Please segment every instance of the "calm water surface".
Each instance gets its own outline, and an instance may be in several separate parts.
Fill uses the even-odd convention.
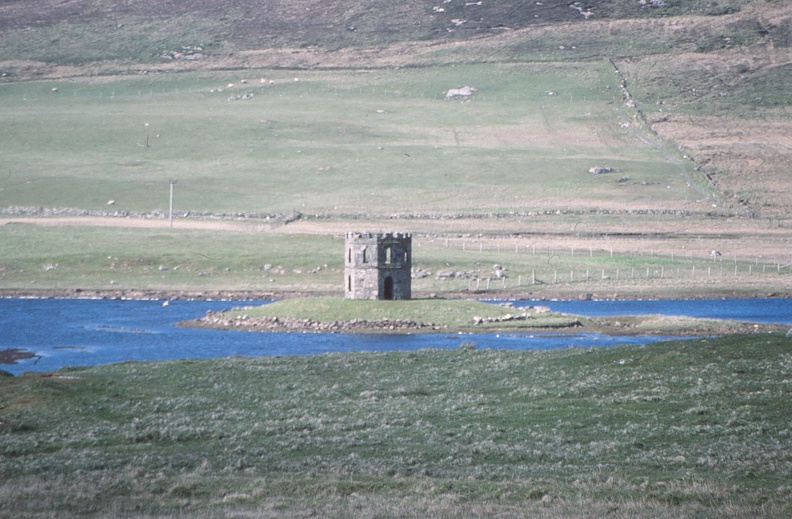
[[[266,333],[178,328],[174,323],[199,317],[209,310],[218,311],[240,306],[262,304],[266,301],[172,301],[165,307],[162,301],[61,299],[13,299],[0,299],[0,350],[16,348],[34,353],[36,358],[20,360],[17,364],[0,365],[1,369],[17,374],[27,371],[48,371],[68,366],[93,365],[133,360],[140,361],[192,358],[211,358],[231,356],[308,355],[333,352],[413,350],[428,348],[456,348],[466,342],[474,342],[477,348],[515,349],[519,350],[599,346],[622,344],[643,344],[664,339],[656,336],[622,337],[590,333],[521,333],[389,335],[371,334]],[[590,316],[634,314],[655,314],[682,315],[792,324],[792,299],[749,299],[741,300],[652,301],[515,302],[517,306],[538,304],[549,306],[552,310]]]

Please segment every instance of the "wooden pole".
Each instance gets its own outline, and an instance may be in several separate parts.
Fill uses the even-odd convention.
[[[173,204],[174,184],[177,182],[171,178],[169,181],[170,192],[169,199],[169,228],[173,229]]]

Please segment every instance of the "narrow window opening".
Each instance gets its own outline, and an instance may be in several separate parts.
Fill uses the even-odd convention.
[[[385,263],[387,264],[391,264],[392,260],[392,249],[389,245],[389,247],[387,247],[385,251],[386,255]]]
[[[362,259],[363,263],[367,263],[368,262],[367,253],[367,249],[368,248],[364,247],[362,253]]]
[[[352,261],[352,248],[348,249],[348,263],[351,263]]]
[[[350,293],[352,290],[352,277],[350,276],[348,276],[348,287],[347,289]]]

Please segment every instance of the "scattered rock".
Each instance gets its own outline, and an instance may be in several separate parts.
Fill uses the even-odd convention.
[[[182,46],[180,51],[166,51],[161,54],[161,58],[175,60],[197,60],[206,57],[201,46]]]
[[[375,320],[353,319],[349,321],[338,321],[326,322],[309,319],[269,317],[250,317],[246,315],[229,317],[222,313],[208,313],[204,316],[196,320],[197,325],[201,327],[227,329],[241,329],[261,331],[276,331],[285,330],[304,331],[320,333],[349,333],[355,331],[384,331],[433,330],[441,330],[442,326],[431,323],[408,320],[397,320],[385,319]]]
[[[249,100],[253,98],[254,94],[250,92],[245,93],[234,96],[229,96],[228,101]]]
[[[666,5],[665,0],[638,0],[638,4],[642,7],[649,7],[656,8],[665,7]]]
[[[437,272],[436,277],[438,279],[451,279],[456,277],[456,273],[457,272],[452,269],[444,269]]]
[[[473,317],[473,324],[478,325],[489,323],[499,323],[513,321],[520,321],[533,318],[530,314],[524,313],[522,314],[509,314],[502,316],[492,317],[488,317],[484,318],[477,316]]]
[[[446,99],[450,99],[456,97],[467,97],[472,95],[479,90],[475,87],[467,86],[462,87],[449,89],[446,93],[445,96]]]

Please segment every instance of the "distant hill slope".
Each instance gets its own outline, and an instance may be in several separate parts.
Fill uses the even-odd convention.
[[[173,0],[36,0],[4,0],[0,5],[0,60],[28,60],[70,64],[99,60],[157,61],[165,54],[186,47],[200,47],[203,54],[220,54],[251,49],[317,46],[326,49],[379,46],[408,41],[438,42],[467,40],[514,30],[551,24],[626,19],[656,19],[685,15],[714,16],[736,12],[751,3],[766,3],[747,0],[553,0],[535,1],[513,0],[405,0],[384,3],[356,0],[195,0],[188,2]]]
[[[692,156],[722,193],[747,214],[773,217],[790,215],[792,152],[792,14],[788,0],[407,0],[388,2],[361,0],[134,0],[0,0],[0,81],[102,74],[132,74],[178,70],[255,68],[388,67],[480,62],[539,62],[611,60],[623,74],[625,93],[645,117],[648,126]]]

